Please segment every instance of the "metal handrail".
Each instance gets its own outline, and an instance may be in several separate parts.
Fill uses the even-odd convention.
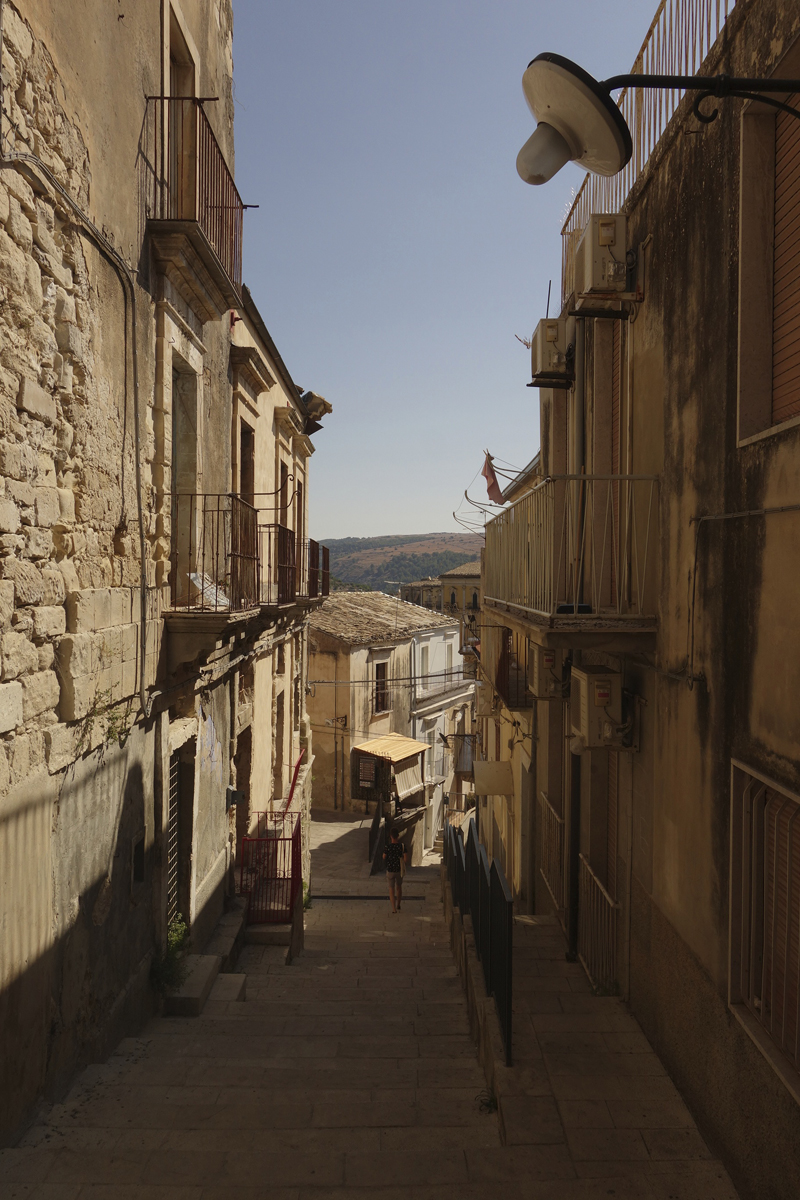
[[[616,913],[619,907],[590,865],[588,860],[581,852],[579,861],[578,957],[596,988],[605,992],[614,992],[617,986],[616,969]]]
[[[463,917],[470,915],[476,951],[482,967],[487,993],[494,998],[504,1044],[507,1066],[512,1064],[512,999],[513,901],[510,887],[497,860],[490,861],[485,848],[479,840],[474,817],[469,820],[466,839],[446,818],[444,833],[444,861],[453,904],[458,907]]]
[[[550,895],[558,915],[564,914],[566,902],[564,858],[564,847],[565,825],[564,818],[558,814],[550,802],[545,792],[541,790],[540,795],[541,825],[540,832],[540,874]]]
[[[587,174],[572,203],[562,228],[562,304],[566,302],[574,287],[574,263],[575,249],[592,213],[615,213],[621,210],[633,187],[646,168],[684,94],[682,89],[658,89],[626,88],[620,94],[617,103],[632,135],[633,151],[630,161],[622,171],[610,177]],[[632,74],[694,75],[711,52],[737,0],[661,0],[631,70]]]

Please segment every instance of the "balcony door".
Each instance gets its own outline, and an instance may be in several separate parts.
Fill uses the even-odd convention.
[[[167,125],[169,153],[168,171],[169,191],[167,211],[168,218],[175,220],[195,219],[196,153],[196,123],[195,83],[196,77],[194,61],[175,15],[171,10],[169,36],[169,95]]]
[[[173,359],[172,382],[172,502],[171,508],[172,542],[171,581],[173,607],[188,606],[197,592],[196,582],[192,582],[191,575],[196,571],[202,532],[202,515],[198,501],[198,377],[176,355]]]

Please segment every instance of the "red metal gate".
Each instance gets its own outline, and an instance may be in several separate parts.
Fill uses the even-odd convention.
[[[240,892],[248,898],[247,924],[285,924],[291,922],[295,904],[302,885],[301,824],[300,813],[294,812],[283,814],[259,814],[258,836],[242,838],[240,862]]]

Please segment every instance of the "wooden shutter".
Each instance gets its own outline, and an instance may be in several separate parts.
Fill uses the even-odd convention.
[[[773,1039],[793,1063],[800,1061],[798,1053],[798,1015],[800,959],[798,953],[800,933],[800,805],[767,787],[764,812],[764,878],[762,986],[760,1000],[760,1019]],[[757,990],[758,980],[753,980],[753,992]]]
[[[779,112],[776,119],[773,325],[773,362],[772,423],[777,424],[800,414],[800,121],[789,113]],[[787,103],[796,107],[800,96],[796,94],[788,98]]]
[[[607,812],[607,889],[612,898],[616,900],[617,882],[617,838],[618,816],[618,775],[619,755],[618,751],[608,750],[608,789]]]

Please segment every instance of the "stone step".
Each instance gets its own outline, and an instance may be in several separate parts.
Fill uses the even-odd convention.
[[[196,1017],[200,1015],[220,970],[221,960],[220,955],[188,955],[185,961],[188,968],[186,978],[180,988],[165,997],[164,1010],[167,1015]]]
[[[225,1004],[239,1001],[243,1002],[246,998],[247,974],[226,973],[218,975],[209,995],[209,1004]]]
[[[244,938],[246,944],[260,945],[289,946],[291,941],[292,926],[289,922],[285,924],[254,924],[246,926]]]
[[[205,954],[219,955],[221,959],[221,973],[232,973],[244,943],[246,912],[246,901],[240,897],[234,897],[231,910],[221,916],[208,943],[203,950]]]

